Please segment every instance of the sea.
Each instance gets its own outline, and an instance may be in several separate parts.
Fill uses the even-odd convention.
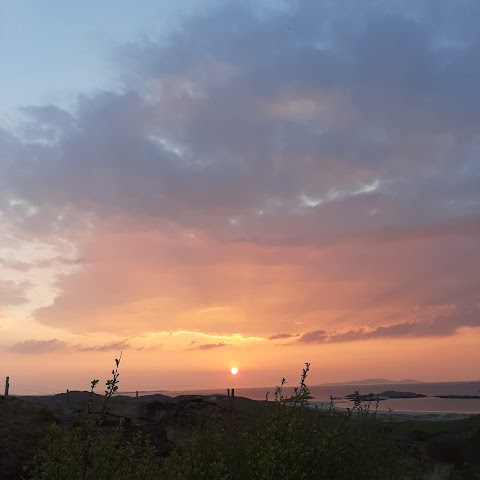
[[[437,398],[436,395],[480,396],[480,381],[466,382],[420,383],[403,384],[357,385],[321,385],[309,387],[312,398],[310,402],[326,408],[330,405],[331,397],[335,406],[341,408],[352,407],[352,402],[344,397],[357,391],[362,395],[367,395],[371,393],[375,395],[386,391],[409,392],[426,395],[426,397],[418,398],[389,399],[380,401],[378,407],[379,412],[392,410],[398,413],[408,412],[443,413],[457,413],[480,414],[480,399]],[[236,395],[257,400],[265,399],[267,391],[269,399],[274,399],[275,387],[264,387],[260,388],[239,388],[234,391]],[[293,394],[293,388],[284,387],[283,395],[287,398]],[[375,404],[370,407],[375,409]]]

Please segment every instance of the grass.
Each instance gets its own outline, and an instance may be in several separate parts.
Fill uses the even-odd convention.
[[[336,412],[332,405],[330,411],[325,415],[309,408],[308,404],[309,390],[305,382],[310,364],[306,364],[301,376],[299,387],[295,388],[293,404],[287,405],[283,394],[284,378],[276,391],[274,400],[263,404],[247,422],[239,426],[236,422],[224,423],[206,419],[201,428],[192,428],[165,463],[164,475],[166,479],[230,479],[234,480],[251,479],[354,479],[358,480],[367,479],[391,480],[404,478],[407,470],[413,470],[402,450],[397,447],[393,436],[384,423],[376,420],[376,414],[356,401],[348,413]]]
[[[480,414],[464,419],[445,422],[410,421],[393,424],[393,429],[398,438],[404,443],[414,445],[423,451],[425,463],[432,468],[450,472],[448,478],[453,480],[462,479],[466,480],[473,479],[480,479]]]
[[[284,378],[277,388],[273,399],[263,402],[237,398],[233,414],[220,400],[217,404],[188,398],[169,403],[151,402],[142,406],[137,416],[123,418],[110,413],[115,402],[113,396],[118,387],[120,358],[116,362],[102,398],[94,393],[99,381],[94,380],[83,412],[69,414],[59,411],[54,414],[47,408],[17,399],[0,399],[0,478],[47,480],[163,479],[168,480],[261,480],[280,479],[377,480],[437,479],[465,480],[480,478],[480,416],[449,422],[429,422],[425,421],[387,422],[377,418],[375,404],[362,405],[358,397],[347,412],[336,411],[332,403],[329,412],[318,412],[308,406],[309,390],[306,382],[310,364],[306,364],[292,399],[283,396]],[[161,423],[152,421],[157,411],[166,412]]]
[[[33,462],[33,458],[39,442],[45,435],[48,426],[54,422],[55,418],[52,412],[46,407],[19,400],[11,397],[7,399],[4,397],[0,397],[0,478],[17,479],[22,478],[23,466]]]

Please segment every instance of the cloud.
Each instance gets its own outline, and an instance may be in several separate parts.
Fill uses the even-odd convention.
[[[317,330],[313,331],[302,334],[298,340],[298,342],[307,343],[323,343],[328,338],[327,333],[325,330]]]
[[[162,344],[158,344],[156,345],[149,346],[147,347],[143,346],[134,348],[135,350],[140,351],[159,351],[163,349],[164,345]]]
[[[9,269],[18,270],[16,271],[24,272],[28,271],[31,267],[31,264],[25,262],[13,260],[4,259],[0,259],[0,266]]]
[[[297,341],[301,343],[333,343],[346,342],[379,338],[411,336],[417,324],[405,323],[400,323],[385,327],[378,327],[372,330],[367,330],[362,328],[358,329],[349,330],[341,333],[331,332],[330,333],[323,330],[318,330],[302,334]]]
[[[400,338],[449,336],[455,334],[461,327],[472,327],[476,328],[480,327],[480,310],[477,306],[472,308],[466,308],[459,311],[456,309],[448,315],[437,316],[430,322],[402,322],[387,326],[381,326],[368,330],[364,328],[348,330],[344,332],[327,332],[323,330],[319,330],[305,333],[301,335],[297,341],[301,343],[334,343],[387,338]]]
[[[275,340],[286,339],[294,337],[295,335],[284,333],[281,333],[270,336],[268,339],[271,340]]]
[[[66,352],[70,351],[85,352],[98,352],[127,350],[133,348],[127,340],[113,342],[102,345],[89,346],[85,346],[78,344],[72,344],[55,338],[48,340],[36,340],[34,339],[16,343],[8,347],[7,350],[15,353],[24,354],[44,354],[56,352]]]
[[[22,282],[6,281],[0,281],[0,306],[6,306],[19,305],[28,302],[26,295],[27,290],[32,286],[30,282],[26,281]]]
[[[185,225],[205,228],[227,238],[243,236],[287,241],[295,224],[298,242],[331,236],[387,227],[393,213],[398,227],[419,226],[428,218],[473,214],[476,208],[461,199],[465,196],[478,199],[478,179],[460,172],[477,170],[464,146],[474,141],[472,126],[478,123],[478,94],[463,83],[474,86],[480,75],[475,61],[479,38],[466,38],[471,30],[451,31],[452,16],[465,27],[471,20],[458,9],[452,12],[443,4],[433,22],[427,22],[431,2],[419,2],[417,18],[393,6],[381,8],[369,2],[343,9],[312,4],[291,4],[289,8],[261,19],[248,6],[230,6],[210,11],[206,18],[190,20],[167,44],[143,43],[127,45],[119,55],[127,74],[138,72],[135,84],[126,83],[124,92],[107,92],[80,97],[75,116],[54,106],[24,108],[31,121],[23,129],[46,131],[42,142],[20,142],[5,131],[4,142],[9,147],[4,178],[5,195],[19,195],[29,205],[21,211],[10,212],[20,223],[40,226],[35,217],[42,217],[52,229],[59,224],[54,212],[68,204],[80,207],[72,216],[91,211],[103,216],[120,212],[164,219]],[[226,27],[234,14],[240,25],[237,33]],[[20,170],[9,165],[15,158],[30,167]],[[238,216],[240,228],[230,228],[227,219]],[[440,32],[449,32],[450,42],[439,41]],[[430,182],[429,170],[439,168],[435,181]],[[461,157],[463,170],[452,160]],[[280,32],[284,49],[277,49]],[[261,222],[254,212],[264,211]],[[311,19],[325,18],[321,25]],[[377,185],[371,192],[364,186]],[[423,208],[407,208],[420,203]]]
[[[248,3],[226,5],[189,20],[165,42],[134,42],[117,49],[123,87],[80,95],[70,113],[54,105],[23,108],[24,122],[17,128],[0,130],[0,212],[11,237],[55,242],[66,241],[76,245],[81,270],[57,276],[55,301],[35,311],[34,319],[47,326],[79,332],[104,331],[126,336],[170,328],[274,337],[273,332],[292,331],[298,321],[305,331],[300,342],[344,341],[367,338],[445,334],[475,323],[468,316],[435,320],[432,310],[478,302],[480,181],[477,150],[480,121],[479,64],[480,37],[474,19],[480,8],[475,0],[408,2],[353,2],[340,6],[334,2],[286,2],[285,8],[260,14]],[[21,300],[24,294],[10,288],[1,298]]]
[[[29,340],[17,343],[9,347],[8,346],[8,350],[15,353],[24,354],[45,354],[49,353],[69,350],[70,346],[67,342],[61,341],[55,338],[50,340]]]
[[[120,351],[130,349],[132,348],[131,344],[126,340],[121,341],[111,342],[103,345],[99,345],[88,347],[75,346],[74,348],[79,351],[86,352],[96,352],[113,351],[111,350]]]
[[[221,343],[209,344],[202,344],[195,347],[189,348],[191,350],[209,350],[221,348],[228,346],[226,343],[220,342]]]
[[[46,268],[56,265],[67,266],[74,266],[74,267],[87,265],[89,262],[89,260],[85,258],[72,258],[57,257],[50,259],[41,261],[36,264],[37,267]]]

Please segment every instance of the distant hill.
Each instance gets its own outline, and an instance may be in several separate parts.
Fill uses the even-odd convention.
[[[386,379],[378,378],[374,379],[367,379],[351,381],[343,382],[331,383],[321,384],[324,385],[339,385],[337,386],[344,385],[372,385],[393,384],[406,384],[423,383],[417,380],[411,379],[405,379],[398,381]]]

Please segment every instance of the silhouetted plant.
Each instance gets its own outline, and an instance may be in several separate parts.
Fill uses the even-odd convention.
[[[368,479],[391,480],[403,478],[402,457],[384,423],[376,420],[376,412],[370,412],[370,405],[362,406],[357,391],[352,408],[345,413],[336,411],[332,401],[328,413],[323,414],[310,408],[308,403],[309,391],[306,381],[310,366],[307,362],[302,372],[299,386],[294,388],[293,395],[287,400],[284,395],[285,378],[276,389],[274,402],[266,401],[253,420],[247,427],[241,428],[234,422],[228,423],[212,420],[191,431],[186,440],[166,461],[163,470],[166,479],[206,479],[218,480],[222,479],[243,480],[299,479],[358,480]]]
[[[92,404],[95,388],[100,380],[92,380],[83,422],[72,430],[66,433],[57,425],[52,426],[35,458],[35,466],[30,476],[31,480],[81,480],[134,479],[151,480],[159,478],[160,470],[155,449],[138,431],[131,440],[124,440],[123,427],[121,420],[109,433],[104,432],[102,426],[111,398],[118,388],[119,367],[122,355],[115,362],[116,366],[112,373],[112,378],[107,380],[104,398],[99,412],[92,412]]]
[[[36,458],[36,464],[31,476],[32,480],[102,480],[106,479],[225,480],[312,480],[316,479],[335,480],[390,480],[405,479],[406,464],[387,423],[377,420],[378,398],[374,410],[370,410],[373,398],[363,407],[358,391],[352,396],[353,406],[344,412],[336,411],[332,398],[328,412],[319,412],[309,406],[309,389],[306,382],[311,364],[306,363],[301,375],[299,384],[288,399],[284,396],[285,379],[276,387],[273,402],[267,399],[255,409],[256,413],[248,420],[239,423],[234,414],[227,418],[213,415],[200,417],[161,466],[155,448],[138,433],[130,440],[124,440],[122,423],[118,424],[108,435],[102,430],[102,421],[106,414],[110,400],[118,387],[120,356],[112,373],[112,378],[107,381],[103,403],[98,413],[92,412],[92,401],[98,380],[92,381],[83,423],[65,435],[58,426],[53,426]]]

